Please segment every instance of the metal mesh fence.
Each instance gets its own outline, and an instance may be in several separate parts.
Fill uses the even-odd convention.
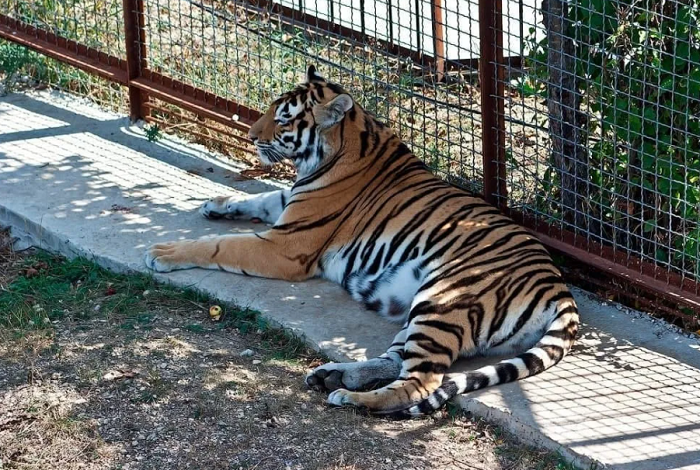
[[[609,247],[611,251],[599,250],[596,254],[630,260],[632,256],[663,271],[679,274],[683,280],[696,278],[700,272],[699,242],[700,158],[700,36],[698,25],[700,2],[693,0],[662,1],[658,0],[576,0],[569,2],[549,0],[526,16],[518,41],[503,41],[507,44],[520,44],[519,50],[505,50],[526,56],[524,69],[505,69],[504,82],[506,89],[506,145],[509,205],[534,217],[536,222],[575,233],[589,245]],[[503,12],[504,22],[517,17],[507,5]],[[525,119],[526,127],[518,128],[513,122]],[[504,29],[503,34],[509,36],[515,32]]]
[[[64,91],[84,97],[100,106],[116,112],[123,113],[128,112],[128,95],[125,88],[117,84],[86,72],[80,69],[36,53],[22,46],[0,39],[0,96],[9,92],[27,90],[41,90],[49,88]]]
[[[108,54],[121,57],[125,56],[124,26],[122,4],[122,0],[0,0],[0,12],[31,25],[41,30],[51,32],[59,36],[99,50]]]
[[[429,1],[390,1],[362,2],[315,1],[274,3],[249,1],[154,0],[145,3],[145,24],[149,66],[152,70],[256,109],[263,110],[280,94],[301,79],[308,64],[314,63],[328,78],[344,85],[363,106],[394,127],[433,168],[444,176],[464,183],[472,189],[479,190],[481,178],[481,138],[475,60],[478,56],[478,37],[470,27],[475,25],[476,3],[461,0],[444,7]]]
[[[700,0],[297,0],[0,0],[0,35],[8,17],[77,42],[58,46],[78,56],[89,56],[78,43],[110,56],[96,65],[107,74],[120,74],[121,83],[151,98],[136,112],[162,127],[188,132],[199,143],[216,141],[219,150],[234,149],[237,158],[247,159],[244,126],[227,127],[228,118],[237,105],[259,111],[301,79],[309,63],[330,79],[343,85],[367,109],[391,126],[441,177],[493,200],[529,226],[605,260],[637,271],[649,278],[699,294],[700,249]],[[49,75],[49,81],[65,89],[99,97],[90,75],[65,67]],[[125,90],[113,84],[108,89],[117,103],[126,103]],[[23,65],[22,73],[41,76],[41,66]],[[130,32],[138,43],[126,48]],[[130,61],[131,49],[141,56]]]
[[[118,0],[0,0],[0,12],[36,28],[35,37],[40,32],[48,32],[65,40],[70,40],[78,44],[93,48],[107,54],[123,57],[125,47],[122,2]],[[7,41],[0,40],[0,69],[3,73],[2,82],[2,91],[6,92],[18,89],[52,87],[87,97],[100,105],[116,111],[124,111],[127,107],[126,94],[120,86],[107,80]]]

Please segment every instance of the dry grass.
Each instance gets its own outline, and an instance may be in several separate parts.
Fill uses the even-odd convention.
[[[212,300],[153,284],[148,278],[115,276],[94,267],[84,272],[85,262],[70,262],[38,253],[14,253],[6,248],[0,254],[0,302],[5,306],[12,295],[11,310],[0,313],[3,335],[0,345],[0,460],[4,469],[172,469],[179,468],[240,469],[435,469],[456,468],[490,470],[550,470],[567,468],[552,454],[517,445],[513,438],[484,423],[446,411],[426,420],[394,421],[361,416],[351,410],[327,408],[323,395],[305,389],[302,374],[321,360],[293,339],[271,330],[252,314],[227,307],[223,324],[210,321],[205,313]],[[134,300],[123,311],[108,302],[124,293]],[[86,289],[62,290],[66,282]],[[46,264],[37,274],[27,270],[41,263]],[[37,319],[37,304],[48,322]],[[251,357],[239,355],[248,348],[255,352]],[[63,308],[60,316],[54,308],[58,304]],[[109,285],[117,292],[104,292]]]

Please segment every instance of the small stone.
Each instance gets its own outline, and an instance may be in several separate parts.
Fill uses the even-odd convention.
[[[96,312],[97,312],[101,309],[101,305],[99,304],[95,305],[95,306],[93,310]]]
[[[251,349],[247,349],[238,354],[242,357],[250,357],[254,355],[254,353]]]
[[[142,297],[146,297],[150,294],[150,290],[144,290],[142,295],[144,296]]]
[[[262,361],[260,360],[254,360],[253,359],[252,364],[255,365],[261,364]]]

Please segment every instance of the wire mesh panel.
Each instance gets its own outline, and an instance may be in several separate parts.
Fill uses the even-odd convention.
[[[56,89],[72,93],[86,98],[100,106],[116,112],[126,113],[128,109],[128,97],[125,88],[116,83],[104,79],[67,64],[55,60],[16,44],[0,39],[0,96],[10,92],[26,90],[41,90],[49,88]]]
[[[122,0],[0,0],[0,16],[21,22],[25,27],[21,32],[37,39],[41,39],[54,46],[60,44],[72,51],[85,53],[91,47],[94,56],[97,52],[123,58],[125,49]],[[126,96],[120,86],[80,69],[50,58],[13,43],[0,40],[0,71],[3,75],[1,84],[3,92],[24,88],[44,87],[48,86],[86,96],[101,105],[120,112],[126,109]]]
[[[300,81],[311,63],[330,79],[344,86],[360,104],[391,126],[440,175],[509,209],[516,218],[564,243],[643,274],[644,283],[677,287],[699,294],[700,241],[700,0],[16,0],[0,0],[0,36],[29,46],[77,67],[73,69],[7,42],[0,42],[0,70],[6,87],[27,75],[120,109],[130,100],[130,115],[186,133],[216,149],[235,149],[237,158],[249,159],[245,127],[278,96]],[[98,80],[91,73],[128,86],[129,96],[118,85]]]
[[[507,102],[505,114],[508,202],[511,208],[534,217],[535,224],[572,233],[596,254],[636,267],[654,266],[653,276],[669,279],[667,275],[677,275],[681,282],[695,282],[700,273],[700,37],[698,0],[546,0],[541,6],[520,1],[519,8],[529,13],[522,15],[505,5],[503,12],[504,23],[524,18],[522,30],[504,29],[504,54],[520,53],[527,57],[523,69],[503,68]],[[507,49],[517,44],[517,50]]]
[[[344,86],[367,109],[396,129],[437,172],[476,191],[481,188],[481,149],[478,87],[475,73],[478,54],[478,33],[476,29],[476,2],[463,0],[452,2],[401,0],[368,1],[361,2],[321,0],[292,1],[148,0],[145,4],[146,47],[150,69],[254,109],[263,110],[279,95],[301,80],[308,64],[315,64],[321,73]]]
[[[4,14],[28,24],[40,30],[47,31],[66,39],[75,41],[85,46],[97,49],[108,54],[120,57],[124,56],[125,49],[122,5],[122,0],[0,0],[0,13]]]

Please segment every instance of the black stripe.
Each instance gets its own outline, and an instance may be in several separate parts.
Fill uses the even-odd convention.
[[[469,372],[465,375],[467,375],[465,392],[473,391],[487,387],[489,383],[489,378],[485,374],[478,372]]]
[[[358,254],[360,246],[358,245],[351,253],[346,263],[345,269],[343,277],[342,282],[343,287],[347,287],[347,281],[350,275],[354,269],[355,260]]]
[[[544,336],[548,336],[563,340],[572,340],[573,338],[571,332],[569,328],[578,324],[575,322],[571,322],[565,329],[553,330],[548,330]]]
[[[441,331],[446,333],[450,333],[454,335],[458,341],[458,350],[462,349],[464,330],[462,326],[445,322],[438,320],[420,320],[415,322],[415,325],[421,325],[437,329]]]
[[[478,341],[481,328],[485,313],[483,305],[479,304],[474,304],[469,306],[467,316],[470,322],[471,330],[471,336],[472,342],[475,347],[479,345]]]
[[[559,362],[563,358],[564,354],[564,350],[562,347],[551,345],[543,345],[538,347],[544,350],[555,363]]]
[[[410,335],[406,340],[407,343],[411,341],[416,342],[419,347],[431,353],[436,354],[440,354],[448,356],[452,360],[453,356],[453,352],[450,348],[443,345],[439,343],[433,338],[423,333],[418,332]]]
[[[416,359],[422,359],[426,357],[426,355],[422,353],[414,351],[404,351],[403,355],[403,359],[405,360]]]
[[[447,394],[447,396],[451,398],[455,396],[459,393],[459,390],[455,382],[450,381],[448,381],[444,383],[438,388],[440,389]],[[441,399],[441,397],[438,398]]]
[[[518,356],[519,359],[523,360],[528,371],[530,376],[537,374],[545,370],[544,364],[540,358],[535,354],[526,352]]]
[[[403,251],[399,260],[399,263],[402,264],[406,262],[410,258],[411,254],[418,244],[423,234],[423,231],[419,231],[409,243]],[[420,273],[420,268],[414,268],[414,276],[419,280],[420,275],[416,276],[415,269]]]
[[[449,366],[442,364],[429,361],[425,361],[421,363],[408,369],[407,372],[412,373],[414,372],[427,373],[443,374],[447,371]]]
[[[372,264],[367,271],[367,274],[372,275],[376,274],[378,272],[383,255],[384,251],[384,245],[382,245],[376,255]]]
[[[498,363],[495,367],[498,377],[500,384],[507,383],[517,380],[518,376],[518,371],[517,367],[513,364],[509,363]]]
[[[328,215],[320,219],[314,220],[313,222],[305,223],[301,221],[296,221],[285,224],[274,225],[274,230],[283,230],[304,231],[311,230],[315,228],[321,227],[335,220],[343,214],[342,210],[333,213]]]
[[[221,241],[217,242],[215,251],[213,255],[212,254],[211,259],[214,259],[216,257],[220,250]]]
[[[563,315],[573,313],[578,314],[578,308],[572,305],[570,305],[558,312],[555,318],[556,319],[557,319],[563,316]],[[560,300],[562,299],[558,299],[556,300]]]
[[[456,242],[462,235],[457,235],[446,243],[439,249],[423,260],[420,265],[421,269],[426,267],[435,260],[441,258]]]
[[[518,318],[514,327],[508,335],[500,341],[490,346],[492,347],[496,347],[505,343],[517,334],[523,327],[531,317],[535,309],[539,304],[546,293],[554,287],[551,285],[546,285],[537,291],[530,301],[525,309]]]

